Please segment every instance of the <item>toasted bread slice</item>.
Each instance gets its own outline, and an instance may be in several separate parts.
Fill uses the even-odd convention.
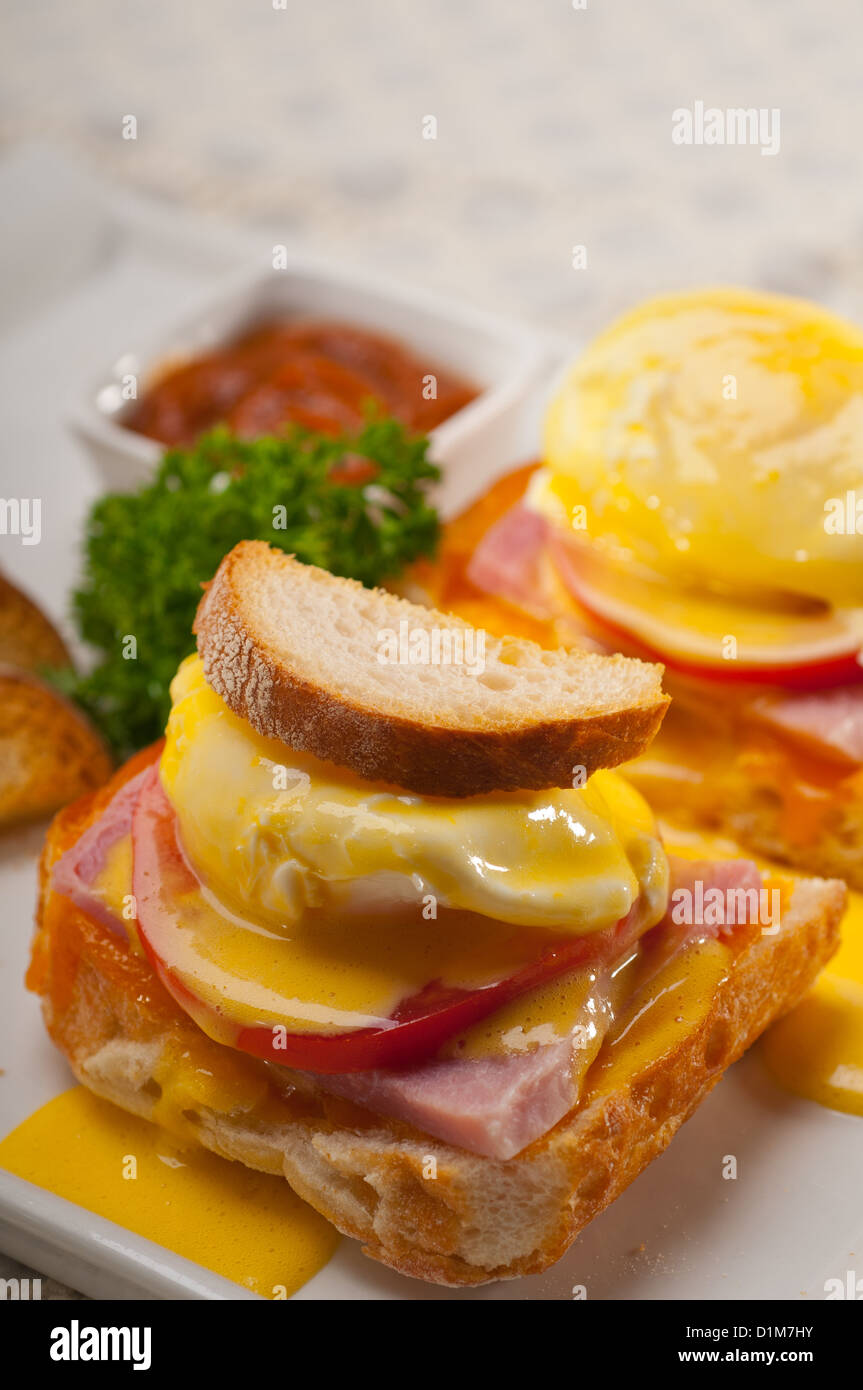
[[[38,927],[28,984],[41,995],[47,1027],[83,1085],[131,1112],[164,1125],[214,1152],[265,1172],[284,1175],[294,1189],[346,1234],[364,1242],[366,1253],[403,1273],[442,1284],[467,1285],[542,1271],[560,1257],[587,1223],[613,1201],[669,1141],[725,1071],[773,1020],[795,1005],[836,948],[846,891],[841,883],[809,880],[798,883],[777,935],[746,933],[704,1015],[649,1063],[637,1062],[611,1090],[587,1081],[582,1100],[554,1129],[508,1161],[478,1157],[309,1086],[276,1089],[264,1064],[209,1040],[166,993],[147,962],[113,934],[50,889],[50,867],[100,813],[120,783],[140,769],[149,753],[132,760],[108,787],[62,812],[50,830],[42,861]],[[217,1083],[202,1101],[201,1077],[211,1073]],[[429,1155],[436,1158],[437,1178],[426,1179]]]
[[[0,666],[0,828],[46,816],[84,792],[99,786],[109,777],[113,765],[107,747],[85,716],[70,702],[31,673]]]
[[[36,604],[6,578],[0,575],[0,663],[25,671],[37,672],[43,667],[54,666],[63,667],[71,664],[69,653],[60,635]]]
[[[301,563],[261,542],[242,542],[225,557],[199,606],[194,629],[208,682],[233,710],[263,735],[351,768],[361,776],[429,795],[462,796],[492,791],[569,786],[601,767],[611,767],[633,757],[651,742],[669,702],[661,689],[662,668],[622,657],[603,657],[579,651],[550,652],[525,639],[490,637],[458,619]],[[401,642],[399,660],[412,649],[428,660],[397,665],[397,679],[387,661]]]

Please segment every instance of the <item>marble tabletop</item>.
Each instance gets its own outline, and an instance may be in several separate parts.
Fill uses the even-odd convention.
[[[0,109],[0,142],[48,138],[114,180],[367,266],[456,293],[582,336],[641,295],[691,282],[744,281],[830,298],[863,292],[863,218],[857,193],[863,98],[856,39],[863,34],[863,13],[857,0],[727,0],[722,6],[695,0],[431,0],[421,5],[398,0],[185,0],[116,5],[113,0],[4,1],[0,23],[5,72]],[[673,113],[699,103],[707,108],[779,111],[781,137],[775,154],[751,144],[675,144]],[[138,138],[123,139],[123,121],[133,115]],[[585,247],[586,266],[573,268],[574,246]]]

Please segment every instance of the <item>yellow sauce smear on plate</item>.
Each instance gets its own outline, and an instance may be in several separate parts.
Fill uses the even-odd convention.
[[[339,1240],[333,1227],[291,1191],[286,1181],[220,1158],[195,1145],[183,1145],[158,1127],[118,1109],[77,1086],[49,1101],[0,1142],[0,1166],[267,1298],[288,1298],[328,1262]]]
[[[842,945],[802,1002],[786,1017],[770,1028],[761,1043],[763,1054],[774,1078],[785,1088],[829,1108],[863,1116],[863,893],[849,893],[849,907],[842,924]]]

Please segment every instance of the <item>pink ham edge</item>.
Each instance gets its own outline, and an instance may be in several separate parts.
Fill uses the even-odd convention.
[[[550,529],[549,523],[522,501],[509,509],[482,537],[471,558],[466,573],[468,580],[481,592],[508,603],[534,619],[556,623],[560,641],[571,642],[585,650],[604,653],[610,650],[605,643],[571,612],[561,612],[551,591],[546,559]]]
[[[134,808],[146,773],[147,768],[123,785],[97,820],[90,826],[76,843],[57,860],[53,868],[52,885],[55,891],[68,898],[81,910],[116,935],[128,937],[123,921],[112,912],[98,895],[94,886],[107,861],[108,853],[117,842],[131,833]]]
[[[389,1117],[406,1121],[434,1137],[480,1155],[503,1160],[513,1157],[534,1140],[547,1132],[570,1110],[577,1097],[570,1064],[572,1040],[565,1038],[532,1051],[501,1058],[431,1061],[402,1072],[383,1071],[323,1076],[304,1074],[323,1089]]]
[[[484,593],[503,599],[541,619],[554,617],[553,612],[544,598],[545,588],[542,573],[542,561],[549,524],[521,501],[507,511],[483,536],[470,561],[467,571],[467,579]]]
[[[323,1075],[286,1071],[286,1076],[300,1075],[325,1090],[388,1117],[405,1121],[434,1137],[480,1155],[501,1160],[512,1158],[562,1119],[577,1100],[578,1085],[571,1064],[573,1038],[564,1038],[531,1051],[499,1058],[434,1060],[400,1071],[377,1070],[366,1073]],[[112,846],[131,830],[133,811],[146,770],[123,787],[98,819],[54,867],[54,887],[113,932],[122,932],[122,925],[91,890]],[[672,888],[692,888],[699,879],[706,889],[761,888],[762,878],[755,864],[748,860],[700,861],[671,857]],[[682,929],[681,944],[692,938],[727,934],[722,924]]]
[[[765,724],[788,737],[793,738],[831,758],[846,761],[856,766],[863,764],[863,686],[848,685],[826,690],[784,695],[777,698],[765,697],[752,702],[750,709]]]
[[[728,919],[724,909],[732,905],[727,895],[736,892],[758,892],[763,886],[762,876],[755,862],[746,859],[724,860],[690,860],[669,854],[670,879],[669,908],[665,921],[670,920],[671,905],[675,892],[682,889],[694,895],[699,882],[703,891],[718,889],[726,898],[726,902],[713,908],[711,915],[722,919],[708,924],[697,924],[692,934],[702,938],[710,936],[728,938],[739,923],[734,910]]]

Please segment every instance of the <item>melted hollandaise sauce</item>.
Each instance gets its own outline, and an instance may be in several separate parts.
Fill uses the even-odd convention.
[[[771,1028],[762,1041],[762,1050],[770,1072],[785,1088],[829,1108],[863,1116],[863,894],[852,892],[849,896],[849,907],[842,924],[842,943],[838,952],[821,974],[812,989],[795,1009]]]
[[[162,1246],[269,1299],[285,1299],[295,1292],[328,1262],[339,1242],[337,1231],[294,1193],[283,1178],[258,1172],[215,1155],[194,1144],[176,1140],[162,1128],[127,1113],[78,1086],[60,1094],[38,1110],[0,1142],[0,1167]]]

